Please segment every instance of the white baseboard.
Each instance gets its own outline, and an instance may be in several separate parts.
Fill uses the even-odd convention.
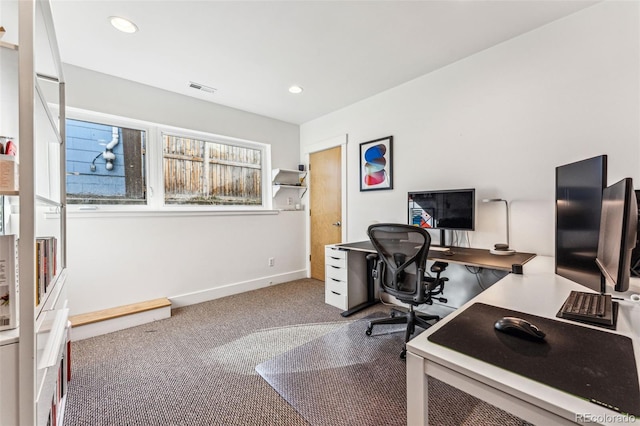
[[[168,297],[171,302],[173,308],[191,305],[245,292],[299,279],[307,278],[307,269],[304,270],[294,271],[283,274],[263,277],[259,279],[229,284],[223,286],[186,294]]]
[[[159,320],[171,317],[171,306],[159,308],[137,313],[130,314],[116,318],[96,322],[79,326],[72,327],[71,332],[71,340],[76,341],[113,332]]]
[[[307,269],[262,278],[254,280],[229,284],[224,286],[167,298],[172,302],[170,306],[132,314],[79,326],[74,326],[71,331],[71,340],[76,341],[128,328],[167,318],[171,317],[171,309],[204,302],[282,283],[299,279],[307,278]]]

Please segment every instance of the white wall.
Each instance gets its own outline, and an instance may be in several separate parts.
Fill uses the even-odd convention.
[[[407,83],[302,125],[300,133],[302,147],[339,134],[348,134],[348,241],[366,239],[365,228],[373,222],[406,222],[406,197],[408,191],[465,188],[476,188],[476,231],[469,233],[472,246],[488,248],[505,240],[504,204],[499,203],[481,204],[482,198],[505,198],[511,202],[511,245],[514,249],[546,255],[554,255],[554,191],[556,166],[602,154],[608,154],[609,165],[608,180],[612,183],[627,175],[636,179],[636,187],[640,189],[640,85],[639,11],[637,2],[604,2],[498,45]],[[359,193],[359,143],[394,135],[394,190]]]
[[[175,305],[193,303],[267,285],[306,276],[303,212],[282,212],[275,214],[249,215],[107,214],[88,212],[68,215],[69,304],[72,315],[162,297],[170,297]],[[273,167],[295,168],[299,161],[299,126],[195,99],[72,66],[65,66],[67,106],[271,144]],[[275,257],[275,267],[268,267],[268,257]]]
[[[637,2],[605,2],[462,60],[410,82],[300,126],[282,122],[190,98],[71,66],[66,67],[68,106],[272,144],[272,167],[294,168],[301,159],[299,141],[303,147],[342,134],[348,134],[347,159],[347,241],[366,239],[365,228],[375,221],[406,221],[406,195],[407,191],[476,187],[476,199],[500,197],[511,200],[511,245],[518,250],[553,255],[554,242],[554,167],[600,154],[609,155],[609,183],[628,175],[640,181],[640,79],[639,14]],[[275,215],[233,216],[69,216],[68,231],[69,298],[72,315],[168,295],[179,303],[190,303],[305,275],[304,212],[285,212]],[[394,135],[394,190],[359,193],[358,178],[358,144],[389,135]],[[477,203],[476,231],[470,234],[472,246],[487,247],[504,240],[504,222],[502,205]],[[275,267],[267,267],[267,257],[276,257]]]

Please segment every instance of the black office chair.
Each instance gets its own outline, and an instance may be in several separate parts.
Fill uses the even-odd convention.
[[[437,277],[425,277],[425,270],[427,257],[431,240],[429,233],[422,228],[401,224],[376,224],[369,226],[367,233],[377,253],[369,255],[368,259],[376,259],[376,265],[373,271],[373,277],[380,289],[402,302],[410,305],[408,311],[393,309],[389,317],[370,321],[366,333],[369,337],[375,324],[398,324],[407,323],[405,335],[405,343],[400,355],[402,359],[406,357],[406,343],[415,332],[416,325],[425,329],[431,326],[430,321],[437,322],[441,317],[414,311],[414,306],[425,304],[432,304],[433,299],[447,303],[445,298],[433,296],[443,293],[445,283],[448,279],[439,275],[447,268],[448,264],[444,262],[435,262],[430,269]]]

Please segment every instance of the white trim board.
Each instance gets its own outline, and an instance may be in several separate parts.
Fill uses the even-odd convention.
[[[173,308],[176,308],[209,301],[224,297],[242,293],[249,291],[258,289],[299,279],[307,278],[307,270],[299,270],[282,274],[264,277],[254,280],[235,283],[223,286],[186,294],[169,297]]]
[[[347,241],[347,228],[348,224],[347,217],[347,154],[348,134],[344,134],[329,138],[301,147],[301,157],[303,158],[304,164],[309,165],[309,154],[341,146],[341,199],[341,236],[342,242]],[[310,257],[311,253],[310,218],[308,213],[306,217],[305,230],[307,261],[308,277],[311,277],[311,270]],[[308,200],[307,204],[309,209],[313,208]],[[309,191],[313,190],[309,185]],[[309,170],[310,174],[313,171]]]
[[[129,328],[171,317],[171,305],[166,307],[154,309],[138,313],[131,314],[119,317],[83,325],[71,327],[71,341],[77,341]]]

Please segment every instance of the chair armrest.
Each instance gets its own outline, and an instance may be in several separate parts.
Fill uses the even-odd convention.
[[[424,277],[423,283],[424,281],[426,284],[426,289],[429,294],[432,295],[443,293],[444,287],[445,282],[449,279],[445,277],[438,278],[430,277]]]
[[[426,285],[426,288],[429,293],[433,288],[435,288],[440,280],[437,279],[433,277],[424,277],[423,281]]]
[[[444,271],[447,268],[448,264],[449,263],[439,261],[435,261],[431,267],[431,272],[436,273],[440,273]]]

